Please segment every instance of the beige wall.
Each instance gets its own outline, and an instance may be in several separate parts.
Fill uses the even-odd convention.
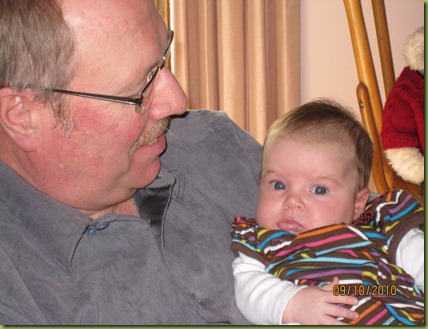
[[[344,5],[342,0],[301,0],[301,58],[302,92],[301,97],[302,103],[318,97],[325,96],[332,97],[351,106],[358,112],[355,90],[358,81]],[[394,60],[395,75],[397,77],[406,64],[402,53],[402,49],[408,35],[424,24],[424,0],[385,0],[386,11]],[[379,70],[379,61],[377,54],[377,46],[370,0],[362,0],[363,8],[372,51],[377,57],[374,57],[375,64]],[[384,84],[379,84],[382,92]]]

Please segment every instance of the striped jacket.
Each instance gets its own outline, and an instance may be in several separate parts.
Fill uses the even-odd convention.
[[[295,235],[287,231],[269,230],[258,226],[256,220],[251,218],[239,217],[234,220],[231,233],[233,238],[232,249],[235,253],[241,252],[258,260],[264,264],[267,272],[298,285],[321,286],[330,283],[335,275],[340,279],[340,284],[334,287],[333,293],[339,295],[353,295],[359,298],[359,304],[351,308],[360,314],[359,319],[353,321],[345,319],[343,321],[350,324],[369,325],[424,324],[424,294],[415,283],[413,278],[402,269],[394,264],[397,247],[402,237],[411,229],[424,224],[424,210],[412,196],[401,190],[386,193],[368,204],[360,217],[351,225],[339,224],[322,227]]]

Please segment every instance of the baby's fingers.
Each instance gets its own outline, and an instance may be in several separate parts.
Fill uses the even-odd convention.
[[[333,305],[332,303],[331,308],[329,308],[329,315],[335,318],[342,318],[347,319],[354,320],[358,319],[359,315],[358,313],[349,309],[338,305]]]
[[[331,305],[324,311],[326,311],[324,314],[319,317],[319,324],[322,325],[348,325],[340,320],[342,320],[346,319],[350,320],[354,320],[358,319],[359,315],[355,312],[343,307],[336,305]]]
[[[331,303],[332,304],[338,304],[351,305],[355,305],[358,303],[358,299],[356,297],[352,296],[336,296],[332,294],[330,295],[328,299],[327,297],[327,302]]]
[[[326,285],[321,288],[321,290],[328,291],[333,291],[334,287],[334,286],[339,284],[339,280],[338,277],[335,276],[331,282],[330,282]]]

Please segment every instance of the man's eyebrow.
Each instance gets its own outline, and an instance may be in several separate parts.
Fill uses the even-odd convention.
[[[160,59],[158,59],[147,69],[140,68],[136,70],[137,72],[135,73],[138,78],[123,88],[119,91],[122,94],[128,93],[132,93],[136,87],[139,87],[144,88],[144,87],[147,82],[147,78],[149,74],[155,67],[159,66],[162,62],[163,56],[168,46],[168,37],[169,37],[168,33],[169,29],[166,32],[166,46],[163,47],[166,48],[162,50],[160,54]]]
[[[147,69],[141,69],[137,70],[138,77],[135,82],[136,87],[141,85],[143,87],[145,84],[147,80],[147,77],[151,71],[157,64],[154,65],[149,67],[147,71]]]
[[[137,87],[141,86],[142,89],[143,87],[144,81],[146,78],[147,74],[145,75],[140,72],[144,70],[137,70],[138,74],[133,80],[127,83],[117,90],[118,95],[122,95],[127,96],[125,97],[131,96],[132,92],[134,95],[136,92]]]
[[[134,77],[134,79],[125,86],[118,91],[121,95],[128,95],[132,93],[136,93],[137,92],[136,88],[141,88],[140,92],[145,85],[149,72],[157,65],[155,64],[151,67],[147,68],[143,68],[141,67],[135,70]]]

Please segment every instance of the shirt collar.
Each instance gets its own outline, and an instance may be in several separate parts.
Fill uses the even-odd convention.
[[[25,232],[27,238],[35,240],[36,245],[42,248],[66,268],[71,270],[72,257],[77,245],[89,226],[95,222],[91,218],[76,210],[51,198],[37,190],[27,182],[17,173],[4,163],[0,161],[0,208],[2,213],[0,220],[9,221],[11,225],[17,226]],[[162,213],[156,215],[161,215],[160,222],[163,218],[169,201],[172,186],[176,181],[176,175],[163,167],[160,173],[153,183],[146,188],[151,191],[165,190],[163,201]],[[137,192],[135,198],[141,215],[146,213],[150,206],[141,202],[141,194]],[[157,232],[162,224],[161,222],[153,227]]]
[[[73,253],[82,235],[92,220],[80,212],[53,199],[35,189],[18,174],[4,163],[0,161],[0,208],[2,213],[0,217],[0,221],[9,221],[6,224],[14,225],[23,230],[26,239],[33,239],[38,246],[54,258],[66,268],[70,269]]]

